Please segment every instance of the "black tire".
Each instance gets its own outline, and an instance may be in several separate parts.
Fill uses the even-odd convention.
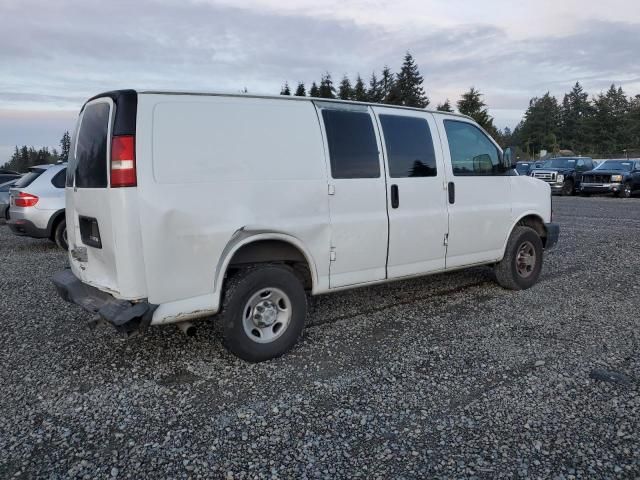
[[[66,221],[64,218],[56,224],[53,236],[53,239],[58,246],[60,248],[64,250],[68,250],[68,245],[66,227]]]
[[[575,186],[574,181],[570,179],[568,179],[564,181],[561,193],[564,196],[571,196],[574,194],[574,190]]]
[[[4,213],[4,216],[6,220],[10,220],[10,207],[7,207]]]
[[[622,188],[618,194],[619,197],[624,198],[630,198],[632,195],[632,190],[633,192],[632,186],[630,182],[625,182],[622,187]]]
[[[493,267],[494,269],[497,281],[502,287],[512,290],[521,290],[529,288],[537,282],[541,271],[543,258],[543,245],[540,237],[535,230],[529,227],[521,226],[516,226],[512,232],[508,241],[503,259]],[[525,267],[519,258],[519,254],[525,246],[536,254],[532,261],[534,263]]]
[[[257,265],[238,272],[227,280],[222,306],[223,328],[223,336],[226,347],[239,358],[251,362],[259,362],[279,357],[292,348],[301,336],[306,319],[307,301],[303,285],[292,269],[279,265]],[[287,297],[286,308],[281,309],[280,304],[271,306],[277,313],[288,312],[288,322],[279,336],[265,343],[259,343],[262,336],[253,333],[266,332],[265,336],[274,334],[270,326],[258,328],[248,327],[258,313],[259,306],[252,307],[252,299],[261,298],[259,293],[271,290],[278,291]],[[278,326],[275,322],[273,328]]]

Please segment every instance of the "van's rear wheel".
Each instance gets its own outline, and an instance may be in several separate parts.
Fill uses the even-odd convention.
[[[494,269],[498,283],[503,287],[508,289],[517,290],[527,289],[536,283],[541,271],[543,256],[543,247],[541,238],[536,231],[529,227],[517,226],[513,231],[508,242],[503,259],[495,265]]]
[[[66,220],[62,219],[55,227],[54,236],[54,240],[58,247],[64,250],[68,250],[68,242],[67,235]]]
[[[307,304],[305,291],[300,280],[289,267],[277,265],[252,267],[238,272],[229,279],[225,288],[222,314],[223,318],[224,340],[229,350],[242,359],[253,362],[259,362],[277,357],[290,350],[300,337],[305,324]]]

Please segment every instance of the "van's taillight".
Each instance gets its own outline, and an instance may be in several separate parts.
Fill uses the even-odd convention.
[[[19,192],[17,196],[14,198],[15,206],[20,207],[31,207],[36,205],[40,197],[34,195],[22,192]]]
[[[135,136],[131,135],[121,135],[119,136],[114,136],[112,140],[111,151],[111,187],[132,187],[137,185],[136,174],[135,149]]]

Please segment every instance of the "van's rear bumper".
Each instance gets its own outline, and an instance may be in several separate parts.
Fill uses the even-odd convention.
[[[151,322],[153,313],[157,306],[144,301],[134,303],[116,298],[110,294],[84,283],[74,275],[69,268],[56,273],[52,279],[60,296],[66,301],[73,303],[98,316],[90,322],[95,324],[99,318],[111,324],[119,330],[127,333],[131,333],[137,330],[146,328]]]

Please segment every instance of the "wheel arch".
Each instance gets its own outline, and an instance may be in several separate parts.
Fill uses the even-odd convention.
[[[525,212],[510,226],[509,234],[505,240],[502,251],[504,255],[508,241],[514,229],[519,226],[526,226],[531,228],[537,232],[541,239],[544,247],[546,247],[547,231],[544,221],[541,215],[535,212]]]
[[[285,263],[306,267],[308,275],[299,269],[295,270],[302,278],[305,288],[314,292],[317,286],[318,281],[316,265],[312,255],[299,239],[287,233],[276,231],[241,229],[236,232],[226,246],[216,268],[214,290],[217,296],[221,295],[222,287],[226,275],[231,269],[244,265],[260,263]]]

